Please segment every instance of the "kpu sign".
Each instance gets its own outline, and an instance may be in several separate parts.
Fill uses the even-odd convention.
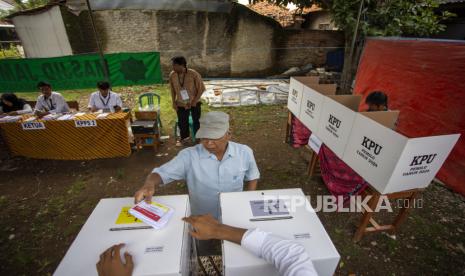
[[[342,158],[347,141],[352,129],[353,122],[357,113],[355,112],[360,102],[361,96],[345,95],[339,96],[331,96],[325,97],[322,107],[321,118],[320,116],[319,127],[316,133],[319,138],[339,157]]]

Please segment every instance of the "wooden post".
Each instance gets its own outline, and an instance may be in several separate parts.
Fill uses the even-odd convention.
[[[380,194],[376,192],[375,193],[370,200],[369,199],[368,205],[371,210],[370,211],[366,210],[365,209],[364,214],[357,230],[353,239],[356,242],[360,241],[364,234],[368,224],[373,215],[373,211],[375,210],[377,205],[380,198]]]
[[[293,116],[291,112],[289,110],[288,112],[288,118],[286,128],[285,139],[285,143],[289,143],[291,142],[292,128],[292,116]]]

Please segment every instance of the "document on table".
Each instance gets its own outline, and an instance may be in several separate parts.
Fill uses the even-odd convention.
[[[149,204],[144,201],[142,201],[130,209],[129,212],[130,214],[156,229],[160,229],[164,227],[168,222],[174,213],[174,209],[161,203],[153,202]]]
[[[68,114],[64,115],[58,118],[57,120],[61,120],[59,121],[66,120],[70,120],[75,116],[72,114]]]
[[[15,122],[21,119],[21,116],[6,116],[2,118],[0,118],[0,122]]]
[[[31,117],[27,119],[22,122],[29,122],[34,121],[38,118],[34,117]]]
[[[74,113],[73,118],[78,117],[85,115],[85,113],[81,112],[75,114]]]
[[[41,119],[48,121],[46,120],[54,120],[61,116],[61,114],[49,114],[45,116]]]
[[[280,198],[274,198],[276,199],[264,200],[256,200],[250,201],[251,210],[254,217],[279,216],[289,215],[289,213],[288,209],[283,200],[278,199]]]
[[[102,119],[107,117],[110,113],[102,113],[98,115],[97,114],[97,119]]]

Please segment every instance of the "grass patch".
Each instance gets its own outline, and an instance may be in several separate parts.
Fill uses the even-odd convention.
[[[116,177],[118,180],[122,180],[124,178],[125,174],[124,168],[118,168],[116,172]]]

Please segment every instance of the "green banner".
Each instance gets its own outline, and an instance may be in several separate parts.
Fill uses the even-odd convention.
[[[98,54],[85,54],[50,58],[6,59],[0,60],[0,92],[25,92],[38,91],[36,86],[39,81],[45,81],[50,82],[54,90],[65,90],[89,88],[95,88],[97,82],[105,79],[104,68]],[[106,54],[105,58],[112,86],[145,85],[149,84],[162,83],[162,75],[160,65],[160,56],[158,52],[143,52],[139,53],[126,53]]]

